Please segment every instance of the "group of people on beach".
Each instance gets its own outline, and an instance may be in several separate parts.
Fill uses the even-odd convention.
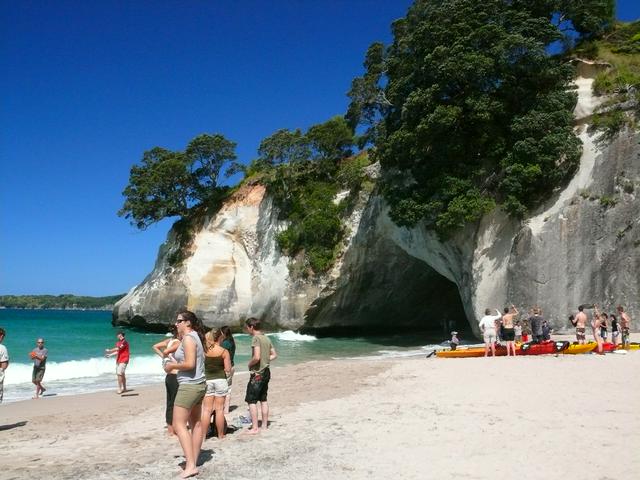
[[[171,328],[172,337],[154,345],[153,349],[163,360],[163,367],[166,374],[166,408],[165,417],[169,434],[177,436],[185,457],[184,469],[181,476],[185,478],[199,474],[196,464],[203,443],[209,430],[212,413],[215,417],[215,428],[220,439],[224,438],[226,425],[225,414],[229,414],[229,401],[234,370],[235,343],[230,328],[226,326],[206,332],[203,324],[192,311],[181,310]],[[251,426],[245,433],[255,434],[268,428],[269,408],[267,397],[270,374],[270,364],[277,356],[276,351],[268,337],[262,332],[260,319],[250,318],[245,321],[244,329],[252,338],[251,346],[252,352],[248,365],[250,375],[246,391],[245,400],[249,408]],[[261,424],[258,418],[258,402],[261,410]]]
[[[569,320],[575,328],[577,344],[586,344],[586,328],[589,323],[591,327],[593,336],[597,344],[597,353],[603,353],[603,344],[607,340],[609,327],[611,327],[611,343],[616,345],[621,344],[625,347],[629,345],[629,339],[631,319],[623,306],[618,305],[616,309],[618,313],[619,318],[613,313],[609,314],[602,312],[597,304],[593,304],[594,314],[590,323],[584,309],[589,308],[583,305],[579,305],[577,315],[569,315]]]
[[[528,318],[523,320],[521,324],[517,317],[520,312],[513,304],[509,307],[505,307],[501,313],[497,308],[494,316],[491,309],[487,308],[484,315],[479,322],[479,327],[482,333],[485,346],[485,357],[489,355],[495,356],[496,343],[504,342],[507,350],[507,356],[516,355],[516,343],[528,342],[530,335],[533,342],[540,343],[551,339],[551,326],[543,317],[541,308],[537,305],[530,310]],[[621,305],[617,306],[618,318],[613,314],[608,314],[600,311],[598,305],[589,306],[579,305],[577,314],[569,316],[569,320],[575,328],[577,343],[582,344],[586,343],[586,327],[589,323],[587,314],[583,311],[587,308],[594,308],[594,315],[590,323],[594,339],[597,344],[597,353],[603,353],[603,343],[607,340],[608,327],[611,326],[611,342],[617,345],[621,343],[625,348],[628,344],[631,320],[629,316]],[[451,348],[455,349],[459,342],[456,332],[452,332]]]
[[[35,393],[32,399],[38,399],[47,390],[42,384],[46,368],[46,363],[48,355],[48,351],[45,347],[45,342],[43,337],[36,340],[36,346],[29,354],[30,359],[33,361],[32,382],[35,386]],[[5,371],[9,365],[9,354],[7,349],[3,342],[7,332],[2,328],[0,328],[0,404],[3,400]]]

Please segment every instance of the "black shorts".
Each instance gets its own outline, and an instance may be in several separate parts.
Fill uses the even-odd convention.
[[[502,339],[505,341],[514,341],[515,339],[515,330],[512,328],[504,328],[502,334]]]
[[[246,403],[250,404],[254,404],[258,402],[263,402],[267,401],[268,386],[270,378],[270,368],[265,368],[262,372],[251,373],[249,381],[247,385],[245,400]]]

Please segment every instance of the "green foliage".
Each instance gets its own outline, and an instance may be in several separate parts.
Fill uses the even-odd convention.
[[[259,181],[265,184],[280,212],[281,219],[288,221],[288,227],[277,235],[278,245],[285,253],[298,259],[293,267],[306,273],[326,271],[334,261],[336,249],[344,234],[341,222],[341,216],[347,202],[336,205],[333,200],[340,188],[350,189],[353,197],[357,192],[364,176],[363,168],[370,163],[366,153],[347,158],[353,145],[353,134],[344,117],[336,116],[325,122],[313,126],[303,135],[300,130],[279,130],[261,142],[258,153],[259,157],[246,168],[247,181]]]
[[[205,202],[211,196],[216,194],[216,189],[221,171],[226,164],[234,162],[237,157],[235,153],[236,143],[229,140],[220,134],[201,134],[190,141],[185,151],[188,161],[188,165],[191,175],[191,179],[192,197],[199,202]]]
[[[111,309],[116,302],[123,298],[125,294],[101,297],[77,296],[70,294],[57,295],[59,296],[47,295],[8,295],[0,296],[0,306],[8,308],[41,309]]]
[[[140,229],[144,229],[150,225],[167,217],[182,216],[187,213],[190,194],[190,187],[191,179],[187,169],[188,160],[182,152],[174,152],[158,147],[143,153],[142,166],[134,165],[131,169],[129,183],[122,193],[125,198],[124,206],[117,214],[130,220],[133,225]]]
[[[350,155],[353,144],[353,132],[349,127],[346,120],[341,116],[335,116],[326,122],[310,127],[305,136],[308,143],[311,149],[314,160],[335,161]]]
[[[385,50],[375,43],[367,54],[367,73],[352,83],[351,102],[347,116],[351,124],[368,126],[376,116],[383,118],[376,126],[376,154],[386,171],[384,192],[391,206],[390,216],[400,225],[413,225],[421,220],[444,236],[500,205],[512,215],[522,216],[574,173],[579,160],[582,146],[574,134],[572,112],[577,97],[569,88],[574,72],[564,60],[547,54],[546,47],[563,36],[556,19],[570,20],[581,36],[591,38],[606,30],[612,19],[612,1],[596,0],[584,2],[556,1],[505,2],[501,0],[478,2],[471,0],[417,0],[404,17],[393,24],[394,42]]]
[[[609,208],[615,206],[618,202],[618,200],[612,196],[602,195],[599,200],[600,200],[600,204],[606,208]]]
[[[340,214],[341,210],[339,206],[334,204],[333,200],[337,191],[337,185],[326,182],[309,182],[298,186],[288,205],[287,218],[289,222],[288,228],[278,234],[277,240],[280,247],[287,255],[294,256],[303,250],[312,270],[316,272],[325,271],[332,263],[334,259],[336,246],[342,237],[343,233]]]
[[[640,21],[629,23],[617,23],[612,30],[602,39],[596,41],[599,59],[609,63],[611,67],[597,75],[593,84],[593,91],[595,95],[606,95],[607,99],[595,113],[590,127],[592,131],[600,132],[598,141],[610,141],[625,127],[635,128],[640,120]]]
[[[345,159],[340,163],[336,177],[338,184],[345,189],[358,190],[365,179],[364,168],[371,164],[368,152],[364,151],[357,155]]]
[[[221,192],[227,188],[218,186],[218,179],[223,168],[234,165],[236,144],[226,139],[220,134],[209,135],[204,134],[198,136],[191,141],[184,152],[174,151],[156,147],[144,153],[141,165],[134,165],[131,169],[129,183],[123,191],[125,202],[118,215],[126,218],[139,229],[145,229],[150,225],[168,217],[186,217],[191,208],[198,205],[212,205],[219,200]]]
[[[286,163],[293,163],[311,159],[311,149],[306,138],[299,129],[292,131],[285,129],[280,129],[270,136],[262,140],[258,149],[259,159],[256,161],[270,166]]]

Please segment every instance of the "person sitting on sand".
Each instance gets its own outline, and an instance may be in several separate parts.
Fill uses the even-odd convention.
[[[629,343],[629,335],[630,331],[631,319],[627,313],[625,312],[623,307],[620,304],[617,308],[620,318],[620,323],[622,338],[622,344],[624,348],[628,347]]]
[[[165,418],[167,426],[167,433],[172,437],[175,433],[172,425],[173,421],[173,410],[175,398],[178,389],[177,370],[173,370],[165,375],[165,381],[166,399],[165,414]],[[172,354],[178,349],[180,342],[175,325],[171,325],[169,329],[172,336],[153,345],[152,349],[162,358],[163,369],[166,363],[170,361],[176,361]]]
[[[586,325],[588,320],[586,315],[584,312],[584,306],[580,305],[578,308],[578,312],[575,317],[576,339],[579,344],[586,344]]]
[[[197,475],[199,472],[196,465],[203,439],[201,417],[201,408],[206,389],[204,369],[204,350],[203,346],[204,330],[202,323],[192,311],[182,310],[177,315],[175,324],[179,336],[182,340],[174,355],[175,361],[166,362],[164,369],[166,373],[177,370],[177,378],[179,386],[174,403],[173,420],[173,428],[185,455],[185,464],[181,477],[186,478]]]
[[[261,323],[259,319],[255,318],[248,318],[245,323],[245,327],[247,331],[252,337],[251,348],[252,346],[252,355],[248,365],[250,376],[246,391],[245,400],[248,403],[252,424],[251,428],[245,433],[251,434],[255,434],[259,432],[258,423],[258,414],[257,403],[260,402],[261,406],[262,423],[261,428],[265,431],[268,427],[269,407],[267,401],[268,386],[270,378],[270,362],[277,358],[277,353],[270,340],[261,330]]]
[[[502,315],[503,339],[506,343],[507,352],[507,356],[510,356],[510,351],[514,357],[516,355],[515,346],[515,340],[514,317],[519,313],[516,307],[512,303],[511,308],[505,307],[504,310],[504,314]]]
[[[129,344],[125,338],[125,334],[122,330],[117,333],[117,341],[113,349],[105,349],[105,356],[108,357],[116,355],[116,372],[118,385],[118,389],[117,393],[120,394],[127,392],[125,371],[130,358]]]
[[[43,378],[45,373],[47,356],[48,356],[48,350],[44,346],[44,339],[39,337],[36,341],[36,347],[30,353],[30,357],[34,363],[32,374],[32,382],[35,386],[35,394],[33,399],[38,399],[40,395],[44,393],[46,390],[42,384]]]
[[[211,422],[211,415],[215,410],[215,424],[218,438],[222,440],[225,436],[224,400],[228,392],[228,386],[227,377],[231,370],[230,353],[220,345],[224,337],[220,328],[215,331],[209,331],[205,336],[205,374],[207,387],[203,403],[201,419],[203,427],[203,441],[206,437],[208,428]]]
[[[483,338],[485,343],[485,348],[484,357],[488,356],[489,349],[491,349],[492,354],[495,358],[495,343],[497,339],[496,327],[497,327],[496,323],[502,316],[498,309],[495,310],[498,315],[491,315],[491,309],[487,308],[485,311],[485,316],[479,321],[479,326],[483,334]]]

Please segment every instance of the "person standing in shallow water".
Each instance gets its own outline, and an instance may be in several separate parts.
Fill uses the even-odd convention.
[[[33,399],[37,399],[47,390],[43,387],[42,383],[45,372],[48,353],[48,349],[44,347],[44,338],[38,338],[36,342],[36,347],[30,352],[30,356],[33,362],[34,362],[32,374],[32,382],[35,386],[35,394]]]
[[[249,434],[255,434],[259,432],[257,403],[260,402],[261,406],[262,423],[261,428],[265,431],[268,427],[269,407],[267,401],[268,386],[270,378],[270,362],[277,358],[277,353],[268,337],[261,330],[261,322],[256,318],[248,318],[245,323],[245,327],[247,331],[252,337],[251,348],[252,346],[252,355],[248,365],[250,373],[250,378],[247,386],[245,400],[248,404],[252,423],[252,427],[246,432]]]

